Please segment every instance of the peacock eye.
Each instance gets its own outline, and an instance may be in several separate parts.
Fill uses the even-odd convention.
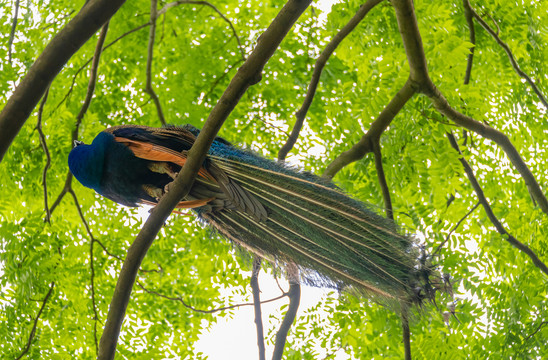
[[[85,143],[83,142],[78,140],[74,140],[74,147],[76,147],[80,145],[82,145]]]

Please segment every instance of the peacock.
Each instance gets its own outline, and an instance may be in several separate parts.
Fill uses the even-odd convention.
[[[433,299],[436,291],[441,289],[440,280],[429,258],[412,237],[401,233],[393,222],[377,214],[371,207],[347,195],[331,182],[308,172],[263,157],[251,151],[239,148],[218,136],[212,143],[206,158],[188,195],[176,207],[192,209],[198,217],[234,243],[254,253],[277,262],[298,264],[303,280],[315,285],[330,286],[339,289],[351,289],[378,299],[393,300],[400,304],[420,304],[425,298]],[[188,153],[200,131],[191,125],[156,128],[146,126],[122,125],[108,128],[97,135],[89,146],[77,141],[68,158],[70,171],[81,184],[117,203],[132,207],[142,204],[155,205],[166,192],[170,184],[185,164]]]

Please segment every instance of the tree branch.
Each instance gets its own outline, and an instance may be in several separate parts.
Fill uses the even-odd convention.
[[[22,352],[21,353],[15,360],[19,360],[20,359],[29,351],[32,341],[33,340],[36,333],[36,332],[38,321],[45,307],[47,302],[52,294],[55,283],[53,281],[50,285],[50,288],[48,292],[42,302],[42,304],[36,317],[34,320],[33,326],[26,345]]]
[[[158,95],[155,92],[152,85],[152,64],[153,60],[154,46],[156,30],[157,8],[157,0],[151,0],[150,21],[150,25],[148,47],[146,69],[146,81],[145,90],[150,96],[154,102],[157,110],[158,117],[163,126],[167,125],[165,119]]]
[[[45,93],[40,104],[38,112],[38,119],[36,127],[35,127],[38,132],[41,145],[44,152],[46,156],[46,164],[44,167],[42,174],[42,180],[44,196],[44,206],[46,214],[45,222],[50,223],[51,214],[48,205],[47,180],[47,173],[49,168],[51,164],[51,158],[47,144],[45,136],[42,130],[42,118],[44,106],[47,100],[49,89],[48,87]]]
[[[255,315],[255,319],[254,321],[256,325],[257,335],[257,341],[259,356],[259,360],[265,360],[265,353],[264,334],[263,327],[261,306],[260,295],[260,291],[258,281],[258,277],[260,270],[261,263],[261,259],[258,255],[254,255],[253,262],[252,275],[250,281],[250,285],[252,289],[254,310]]]
[[[468,55],[466,73],[465,71],[464,83],[465,85],[469,84],[471,76],[472,67],[476,41],[475,36],[475,29],[473,19],[473,15],[468,0],[463,0],[463,4],[465,16],[468,25],[469,31],[469,41],[474,45],[470,48],[470,52]]]
[[[249,86],[256,84],[261,78],[261,74],[265,64],[272,55],[295,22],[309,5],[312,0],[289,0],[267,29],[258,40],[256,47],[240,68],[211,112],[194,144],[188,154],[187,162],[173,183],[167,195],[162,198],[152,212],[135,240],[130,247],[122,268],[110,306],[103,334],[100,341],[98,360],[114,359],[116,346],[122,323],[139,266],[158,232],[171,212],[179,201],[188,194],[196,175],[204,160],[209,148],[220,128]]]
[[[546,99],[543,94],[538,87],[528,75],[521,69],[509,47],[506,43],[502,41],[498,35],[479,15],[471,6],[469,0],[463,0],[465,5],[465,9],[468,8],[472,15],[478,22],[493,38],[503,49],[506,53],[510,61],[511,65],[519,76],[527,81],[527,82],[532,88],[546,109],[548,109],[548,103]]]
[[[407,360],[412,360],[411,351],[410,339],[411,339],[410,333],[410,329],[408,319],[408,311],[405,309],[403,309],[401,319],[402,317],[402,330],[403,334],[404,354],[404,359]]]
[[[192,311],[200,313],[209,314],[234,309],[241,307],[248,306],[254,306],[256,303],[246,303],[231,305],[223,307],[206,310],[198,309],[186,303],[183,298],[179,297],[173,297],[162,294],[152,290],[147,289],[141,282],[137,280],[136,282],[139,287],[144,291],[150,294],[155,295],[168,300],[180,302],[182,305]],[[279,300],[289,295],[286,293],[282,293],[282,295],[266,300],[262,301],[261,304],[272,302]]]
[[[8,61],[11,65],[12,61],[12,49],[15,33],[18,20],[18,14],[19,10],[20,0],[16,0],[15,2],[14,17],[13,15],[12,25],[8,41]]]
[[[361,6],[358,11],[350,20],[333,38],[327,45],[316,61],[313,73],[307,92],[306,96],[300,109],[295,113],[296,121],[289,137],[286,142],[280,150],[278,154],[278,160],[284,160],[295,144],[298,138],[304,122],[307,113],[313,100],[320,78],[322,71],[331,55],[339,45],[356,27],[372,8],[384,0],[369,0]]]
[[[289,306],[285,316],[276,335],[275,346],[273,353],[272,360],[281,360],[283,355],[284,348],[289,330],[294,321],[295,320],[300,302],[301,291],[299,277],[299,270],[295,264],[288,264],[287,267],[288,277],[290,288],[288,293],[289,301]]]
[[[503,150],[521,175],[524,180],[533,199],[537,202],[544,213],[548,214],[548,201],[532,173],[511,142],[505,134],[468,116],[464,115],[453,109],[441,92],[435,86],[428,75],[425,56],[415,14],[411,0],[393,0],[397,19],[410,67],[410,77],[417,90],[428,96],[437,110],[454,122],[459,125],[497,143]]]
[[[444,241],[439,245],[438,246],[432,254],[433,258],[449,240],[451,235],[470,214],[480,205],[480,204],[479,200],[458,222],[457,223],[450,231],[447,235]]]
[[[92,57],[85,62],[74,74],[72,80],[71,86],[61,101],[57,105],[54,111],[58,109],[66,100],[70,95],[73,90],[78,74],[82,71],[93,61],[94,57]],[[141,29],[150,25],[150,23],[146,23],[126,32],[115,39],[103,47],[102,52],[104,51],[125,37]]]
[[[93,245],[95,241],[96,241],[86,220],[83,214],[76,195],[73,189],[71,187],[68,191],[72,196],[75,205],[80,218],[83,223],[88,234],[90,238],[90,283],[91,293],[92,307],[94,314],[94,338],[96,351],[96,355],[98,352],[97,329],[98,314],[95,300],[94,271],[94,264]]]
[[[125,0],[90,0],[85,4],[77,15],[55,36],[36,60],[15,90],[0,114],[0,162],[14,139],[26,121],[51,82],[70,58],[123,4]]]
[[[463,157],[457,142],[453,134],[447,132],[447,136],[452,147],[458,152],[460,156],[459,160],[463,166],[469,180],[474,190],[488,217],[495,227],[496,229],[503,237],[507,241],[512,245],[530,257],[534,265],[547,275],[548,275],[548,268],[545,263],[541,261],[535,253],[526,245],[522,243],[511,235],[503,226],[495,215],[489,203],[484,194],[482,189],[477,180],[472,169],[468,163]]]
[[[379,141],[380,137],[394,118],[412,96],[417,92],[413,82],[410,77],[400,90],[396,94],[371,125],[367,133],[350,149],[342,153],[329,164],[322,176],[325,178],[333,178],[337,172],[347,165],[362,158],[368,153],[373,151],[373,142]]]
[[[373,151],[375,160],[375,164],[378,178],[382,193],[385,207],[386,216],[393,221],[394,219],[393,215],[393,211],[391,199],[390,192],[385,176],[382,163],[382,155],[379,141],[375,141],[373,144]]]

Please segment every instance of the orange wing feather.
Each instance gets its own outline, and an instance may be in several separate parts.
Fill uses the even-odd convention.
[[[115,137],[114,140],[125,145],[132,151],[135,156],[146,160],[162,162],[171,162],[182,167],[185,165],[187,157],[186,158],[186,153],[180,153],[168,148],[161,146],[129,139],[120,137]],[[190,209],[203,206],[216,198],[212,197],[211,198],[182,201],[177,204],[176,208],[185,208]],[[199,176],[207,180],[217,183],[217,180],[203,167],[201,167],[198,173]],[[143,200],[143,203],[150,205],[157,205],[154,203]]]

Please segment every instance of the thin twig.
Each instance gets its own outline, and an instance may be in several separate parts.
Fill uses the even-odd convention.
[[[527,341],[535,335],[539,331],[540,331],[542,327],[548,324],[548,321],[542,321],[537,327],[534,331],[524,338],[523,342],[525,342]]]
[[[42,304],[37,315],[36,316],[34,320],[33,326],[28,339],[27,343],[25,347],[21,353],[15,360],[19,360],[20,359],[29,351],[32,341],[33,340],[36,333],[36,332],[38,321],[45,307],[47,302],[52,294],[55,283],[53,281],[50,285],[50,288],[44,299],[42,300]]]
[[[284,160],[295,144],[298,138],[304,122],[307,113],[313,101],[322,71],[331,55],[339,45],[356,27],[372,8],[384,0],[369,0],[362,5],[354,16],[350,20],[333,38],[327,45],[316,61],[311,80],[307,92],[306,96],[300,109],[295,113],[296,121],[289,137],[286,142],[280,150],[278,154],[278,160]]]
[[[15,3],[14,16],[12,21],[12,25],[8,42],[8,60],[11,65],[12,62],[12,49],[15,33],[18,20],[18,12],[19,10],[20,0],[16,0]]]
[[[265,355],[264,332],[263,327],[261,306],[260,295],[260,291],[258,282],[258,278],[260,270],[261,264],[261,257],[255,255],[253,259],[252,274],[250,281],[250,285],[252,289],[253,300],[255,319],[254,321],[256,326],[257,336],[257,341],[259,356],[259,360],[265,360]]]
[[[474,190],[488,217],[498,231],[506,241],[530,257],[534,265],[547,275],[548,275],[548,268],[545,263],[540,260],[533,250],[515,238],[506,230],[498,219],[494,214],[492,209],[484,194],[482,189],[477,180],[472,169],[464,157],[463,157],[457,142],[453,134],[447,132],[447,136],[452,147],[458,152],[460,156],[459,160],[463,166],[469,180]]]
[[[159,98],[154,89],[152,85],[152,66],[154,49],[154,45],[156,33],[157,5],[157,0],[151,0],[150,25],[148,47],[146,69],[146,81],[145,90],[150,96],[154,102],[157,110],[158,117],[163,126],[167,124],[165,119]]]
[[[54,26],[63,20],[71,16],[75,11],[73,8],[71,11],[64,15],[59,17],[54,18],[52,22],[48,24],[47,24],[40,28],[42,31]]]
[[[137,280],[136,283],[141,289],[147,293],[158,296],[165,299],[173,301],[177,301],[181,303],[185,307],[192,311],[200,313],[209,314],[238,308],[246,306],[253,306],[255,303],[246,303],[231,305],[223,307],[207,310],[198,309],[188,304],[180,297],[173,297],[162,294],[152,290],[147,289],[141,282]],[[286,292],[281,295],[267,300],[262,301],[261,304],[272,302],[279,300],[289,295]]]
[[[529,76],[521,69],[508,45],[502,41],[497,32],[492,29],[471,6],[468,0],[463,0],[465,4],[470,10],[473,16],[479,23],[493,38],[506,53],[509,59],[512,66],[518,75],[527,81],[527,83],[531,86],[533,90],[537,95],[544,106],[544,107],[548,109],[548,103],[542,92]]]
[[[66,194],[71,188],[72,182],[73,177],[71,172],[69,171],[66,178],[65,184],[63,188],[52,205],[49,211],[50,215],[51,216],[56,208],[60,203]]]
[[[198,5],[207,6],[213,9],[222,19],[228,23],[238,43],[238,47],[243,61],[245,61],[245,52],[235,28],[230,20],[216,7],[212,4],[207,1],[189,0],[181,0],[175,1],[167,4],[158,12],[158,16],[163,15],[170,8],[177,6],[181,4],[193,4]]]
[[[458,222],[457,223],[450,231],[447,235],[444,241],[439,245],[438,246],[432,254],[432,257],[436,255],[443,247],[449,240],[451,235],[472,212],[480,205],[480,204],[479,200]]]
[[[96,355],[98,352],[97,329],[98,314],[95,300],[94,271],[94,266],[93,243],[96,241],[86,220],[83,214],[76,195],[73,189],[71,188],[67,191],[72,195],[74,203],[76,207],[81,220],[83,223],[90,239],[90,272],[91,270],[90,278],[91,296],[92,302],[92,306],[94,313],[94,336],[96,351]]]
[[[85,62],[74,74],[72,80],[71,86],[61,101],[57,105],[53,111],[57,110],[68,98],[72,92],[75,85],[78,74],[82,71],[92,62],[94,58],[92,57]],[[150,25],[150,23],[146,23],[126,32],[115,39],[103,47],[102,52],[110,47],[120,40],[129,35],[141,29]]]
[[[45,136],[42,130],[42,118],[44,106],[47,100],[49,92],[49,87],[45,93],[40,104],[38,112],[38,119],[36,129],[38,132],[41,145],[44,152],[46,156],[46,163],[43,170],[42,176],[42,180],[44,196],[44,206],[46,214],[45,222],[50,223],[51,214],[48,205],[47,180],[47,173],[49,168],[51,164],[51,158],[49,150],[47,144]]]
[[[373,152],[375,160],[375,164],[379,183],[383,196],[385,208],[386,215],[390,220],[394,221],[392,204],[391,199],[390,192],[385,176],[382,163],[382,155],[379,141],[375,141],[373,145]]]

